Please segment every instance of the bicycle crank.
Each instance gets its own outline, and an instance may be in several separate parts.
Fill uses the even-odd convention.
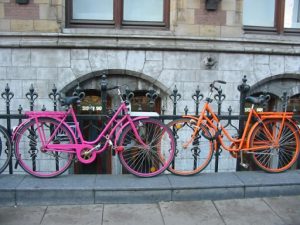
[[[91,148],[86,147],[82,147],[84,148],[77,149],[76,154],[77,152],[77,157],[80,162],[86,164],[88,164],[92,162],[96,159],[96,155],[97,155],[95,151],[91,151]]]

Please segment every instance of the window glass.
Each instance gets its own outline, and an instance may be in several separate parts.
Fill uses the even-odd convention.
[[[113,20],[113,0],[73,0],[73,19],[94,20]]]
[[[163,20],[163,0],[124,0],[123,19],[126,21],[145,21],[158,22],[162,22]]]
[[[300,0],[285,0],[285,10],[284,23],[284,27],[287,28],[300,28],[300,6],[299,2]]]
[[[275,0],[244,0],[243,9],[243,25],[248,26],[259,26],[270,27],[274,27],[274,20],[275,4]]]

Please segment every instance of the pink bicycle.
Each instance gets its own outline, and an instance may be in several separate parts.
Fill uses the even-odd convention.
[[[113,148],[118,155],[121,163],[130,173],[140,177],[150,177],[158,175],[168,168],[174,157],[175,142],[172,132],[168,127],[158,120],[143,116],[131,118],[127,103],[122,100],[120,89],[116,86],[107,90],[117,89],[121,100],[121,104],[97,138],[93,141],[87,141],[83,138],[72,104],[80,102],[79,96],[66,97],[62,104],[68,106],[68,110],[64,112],[42,111],[25,113],[29,118],[21,124],[14,130],[13,137],[15,145],[15,152],[16,158],[19,164],[25,171],[34,176],[44,178],[54,177],[60,175],[68,169],[76,157],[82,163],[87,164],[92,162],[96,159],[96,155],[101,153],[110,147]],[[118,115],[122,115],[120,119]]]

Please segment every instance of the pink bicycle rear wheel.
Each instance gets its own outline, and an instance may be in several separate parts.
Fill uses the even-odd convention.
[[[66,171],[70,166],[73,161],[74,153],[51,150],[46,150],[42,149],[41,137],[38,129],[42,132],[46,139],[49,139],[58,126],[60,121],[50,118],[38,118],[38,123],[33,119],[26,123],[17,133],[15,140],[15,154],[19,165],[27,172],[35,177],[46,178],[54,177],[59,175]],[[54,137],[50,142],[50,144],[71,144],[75,142],[72,135],[68,128],[64,125],[61,125],[58,130]]]

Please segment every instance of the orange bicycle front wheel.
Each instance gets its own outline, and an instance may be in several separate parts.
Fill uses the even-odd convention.
[[[255,127],[251,134],[250,141],[250,147],[254,148],[268,145],[268,147],[264,149],[255,151],[252,154],[254,162],[262,169],[268,172],[275,173],[282,172],[290,168],[296,161],[298,157],[299,153],[299,147],[300,142],[298,130],[294,125],[287,121],[282,124],[282,119],[274,119],[270,120],[267,120]]]
[[[212,137],[206,126],[200,125],[199,129],[195,138],[187,147],[184,147],[185,144],[189,142],[194,132],[194,124],[191,124],[191,119],[187,118],[182,118],[172,121],[167,125],[173,132],[175,139],[176,148],[175,155],[174,159],[168,169],[168,170],[174,174],[184,176],[197,174],[198,173],[205,169],[210,162],[212,158],[214,150],[214,144],[212,140]]]

